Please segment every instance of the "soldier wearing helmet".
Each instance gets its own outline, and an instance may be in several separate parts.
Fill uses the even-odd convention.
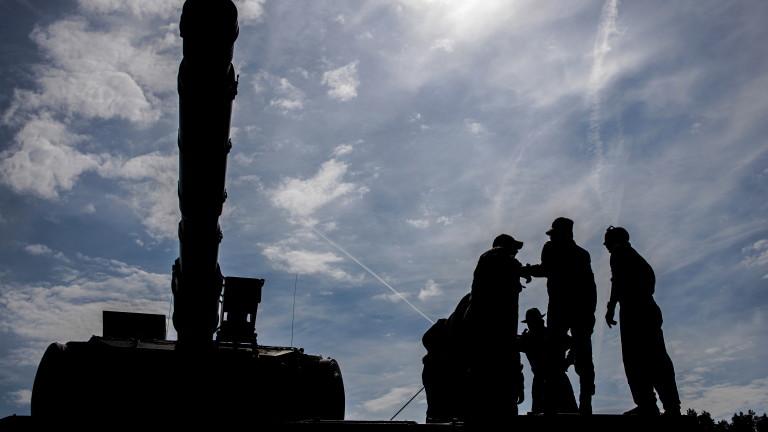
[[[655,289],[655,274],[648,262],[631,246],[627,229],[610,226],[605,233],[604,244],[610,253],[610,263],[612,275],[612,286],[605,319],[609,328],[618,323],[614,320],[616,304],[620,305],[619,313],[622,354],[625,371],[632,396],[637,407],[624,413],[631,415],[659,415],[654,389],[658,394],[667,415],[680,415],[680,403],[672,362],[666,350],[661,326],[663,322],[661,312],[653,297]]]

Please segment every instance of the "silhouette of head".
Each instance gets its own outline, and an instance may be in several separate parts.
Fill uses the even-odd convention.
[[[532,329],[535,328],[540,328],[544,326],[544,319],[543,319],[546,314],[541,314],[538,308],[531,308],[526,311],[525,318],[522,322],[528,324],[528,327]]]
[[[563,217],[559,217],[552,222],[552,228],[545,233],[554,240],[561,239],[573,239],[573,227],[574,223],[573,220]]]
[[[508,250],[512,253],[516,253],[518,251],[523,247],[523,243],[515,239],[511,236],[507,234],[499,234],[494,240],[492,246],[495,247],[500,247]]]
[[[629,245],[629,234],[627,230],[623,227],[619,227],[609,226],[606,231],[604,239],[604,244],[609,251],[610,252],[617,248],[625,245]]]

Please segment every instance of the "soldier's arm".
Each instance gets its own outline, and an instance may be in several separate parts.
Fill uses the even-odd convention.
[[[611,282],[611,291],[609,300],[607,305],[607,309],[605,317],[607,325],[610,327],[617,324],[614,318],[616,305],[618,302],[619,285],[616,277],[618,273],[616,267],[617,267],[613,254],[611,257],[610,264],[612,273]]]
[[[550,244],[546,243],[542,250],[541,259],[541,263],[533,265],[528,264],[523,268],[524,274],[535,277],[549,277],[549,272],[548,265],[550,261],[551,249]]]

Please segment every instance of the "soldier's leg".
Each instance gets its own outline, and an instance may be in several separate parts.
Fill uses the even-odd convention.
[[[656,398],[654,394],[652,381],[649,371],[648,360],[649,350],[647,333],[638,328],[636,324],[630,323],[622,315],[620,326],[622,353],[624,367],[628,383],[634,402],[638,407],[647,408],[656,406]]]
[[[653,379],[653,384],[664,407],[666,413],[679,413],[681,404],[675,378],[674,366],[669,356],[665,346],[662,329],[660,327],[655,334],[655,347]]]
[[[548,309],[546,315],[546,326],[552,333],[558,337],[565,336],[567,333],[570,326],[566,307],[550,301],[548,305]]]
[[[595,375],[593,359],[591,338],[595,321],[594,316],[583,318],[571,328],[572,338],[572,348],[574,351],[574,368],[580,379],[580,398],[588,398],[595,394]]]
[[[531,413],[540,414],[544,412],[546,401],[546,381],[541,372],[534,374],[531,389]]]
[[[560,413],[574,413],[578,412],[578,409],[575,398],[573,388],[568,377],[564,371],[561,370],[557,372],[554,372],[551,378],[552,383],[551,387],[552,399],[551,401],[553,412]]]
[[[551,301],[549,301],[546,319],[546,326],[550,331],[555,340],[563,340],[567,338],[567,334],[570,327],[570,320],[567,308],[565,305],[560,305]],[[566,348],[562,346],[562,359],[565,359],[565,352]]]

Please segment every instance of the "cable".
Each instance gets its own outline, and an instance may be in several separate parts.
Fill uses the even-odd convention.
[[[398,415],[425,389],[424,385],[401,407],[390,419],[390,421],[394,420],[394,418]]]

